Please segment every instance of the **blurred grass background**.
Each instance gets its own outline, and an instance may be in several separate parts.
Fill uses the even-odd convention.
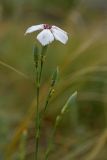
[[[34,69],[33,56],[32,51],[35,41],[36,33],[25,37],[24,33],[27,28],[32,25],[42,23],[46,23],[58,25],[69,33],[69,41],[65,46],[57,42],[52,43],[49,48],[46,63],[45,62],[43,77],[41,91],[41,108],[43,105],[48,91],[51,73],[58,64],[60,71],[60,78],[56,88],[55,94],[49,106],[47,114],[44,119],[44,123],[42,127],[42,135],[41,142],[40,159],[43,159],[43,155],[54,123],[55,118],[69,96],[76,90],[78,91],[77,103],[66,113],[55,137],[55,147],[50,158],[50,159],[67,160],[107,160],[107,143],[106,145],[107,137],[107,131],[106,127],[107,123],[107,0],[56,0],[52,1],[48,0],[42,1],[44,0],[0,0],[0,160],[19,160],[20,148],[19,150],[20,138],[25,128],[28,132],[26,150],[26,159],[34,159],[34,130],[34,118],[36,101],[35,98]],[[37,41],[36,42],[39,45]]]

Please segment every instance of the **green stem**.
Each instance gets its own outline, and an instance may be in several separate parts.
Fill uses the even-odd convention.
[[[26,158],[25,159],[26,153],[26,146],[27,136],[27,132],[28,131],[24,130],[21,136],[21,140],[20,145],[19,147],[21,148],[19,148],[20,150],[19,160],[25,160]]]
[[[45,160],[48,160],[50,153],[51,152],[54,139],[57,127],[57,125],[55,124],[52,134],[50,138],[49,145],[48,143],[48,147],[45,154]]]
[[[43,119],[45,115],[45,113],[47,109],[47,107],[49,103],[49,101],[54,91],[54,89],[52,88],[50,88],[46,101],[44,107],[42,111],[41,109],[40,116],[40,122],[39,120],[40,127],[41,127],[43,120]]]
[[[39,88],[37,88],[37,104],[36,119],[36,146],[35,159],[38,160],[38,155],[39,145],[40,131],[43,119],[45,113],[49,102],[50,96],[51,98],[50,94],[52,91],[52,89],[50,89],[46,102],[44,108],[43,113],[42,110],[39,114]]]
[[[43,112],[45,113],[47,109],[47,107],[49,103],[49,101],[52,96],[54,92],[54,88],[52,87],[51,87],[48,94],[44,108],[44,111]]]
[[[37,72],[35,73],[37,73],[36,78],[37,76],[36,80],[37,84],[37,102],[36,117],[36,147],[35,156],[35,160],[38,160],[38,156],[39,146],[40,130],[40,120],[39,105],[39,100],[40,86],[41,78],[43,67],[45,57],[45,53],[47,49],[47,46],[44,46],[42,49],[41,57],[40,61],[37,62],[36,69]]]
[[[40,87],[39,80],[39,76],[38,67],[37,70],[37,102],[36,115],[36,147],[35,156],[35,160],[38,160],[38,156],[39,144],[39,118],[40,120],[39,115],[39,97]]]
[[[47,149],[45,155],[45,160],[48,160],[50,153],[52,149],[54,139],[57,128],[57,127],[59,124],[62,118],[63,113],[60,113],[56,118],[56,119],[53,131],[51,136],[50,139]]]
[[[51,152],[54,138],[55,136],[56,130],[62,119],[65,112],[67,111],[68,107],[72,105],[72,103],[73,105],[75,101],[77,96],[77,91],[75,91],[68,99],[67,101],[61,110],[61,112],[59,114],[56,118],[55,124],[54,127],[51,138],[50,139],[47,149],[45,155],[45,160],[48,160],[50,152]]]

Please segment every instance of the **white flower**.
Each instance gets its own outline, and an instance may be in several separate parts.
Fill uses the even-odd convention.
[[[38,41],[44,46],[49,44],[53,42],[55,40],[57,40],[64,44],[66,44],[68,40],[68,37],[67,32],[66,32],[58,27],[53,25],[52,26],[47,24],[42,24],[38,25],[35,25],[30,27],[26,30],[25,35],[29,33],[31,33],[35,31],[42,30],[37,36]]]

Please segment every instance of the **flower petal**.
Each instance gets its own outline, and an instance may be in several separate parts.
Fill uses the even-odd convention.
[[[52,28],[52,29],[56,29],[62,32],[67,34],[67,32],[58,27],[53,25]]]
[[[25,35],[29,33],[31,33],[38,30],[44,29],[43,24],[39,24],[41,25],[35,25],[30,27],[26,30]]]
[[[56,40],[60,41],[61,43],[66,44],[68,40],[68,37],[67,32],[66,32],[58,27],[54,26],[53,25],[51,30]]]
[[[40,43],[44,46],[47,45],[53,41],[54,41],[54,37],[50,30],[48,29],[46,29],[44,30],[38,34],[37,38]]]

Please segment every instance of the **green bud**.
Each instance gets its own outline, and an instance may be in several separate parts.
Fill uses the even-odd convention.
[[[54,72],[52,76],[51,84],[52,88],[56,83],[58,79],[59,73],[59,68],[57,66],[57,68]]]
[[[34,60],[36,68],[38,67],[38,63],[40,58],[40,54],[37,46],[34,46],[34,52],[33,50],[34,54]]]

